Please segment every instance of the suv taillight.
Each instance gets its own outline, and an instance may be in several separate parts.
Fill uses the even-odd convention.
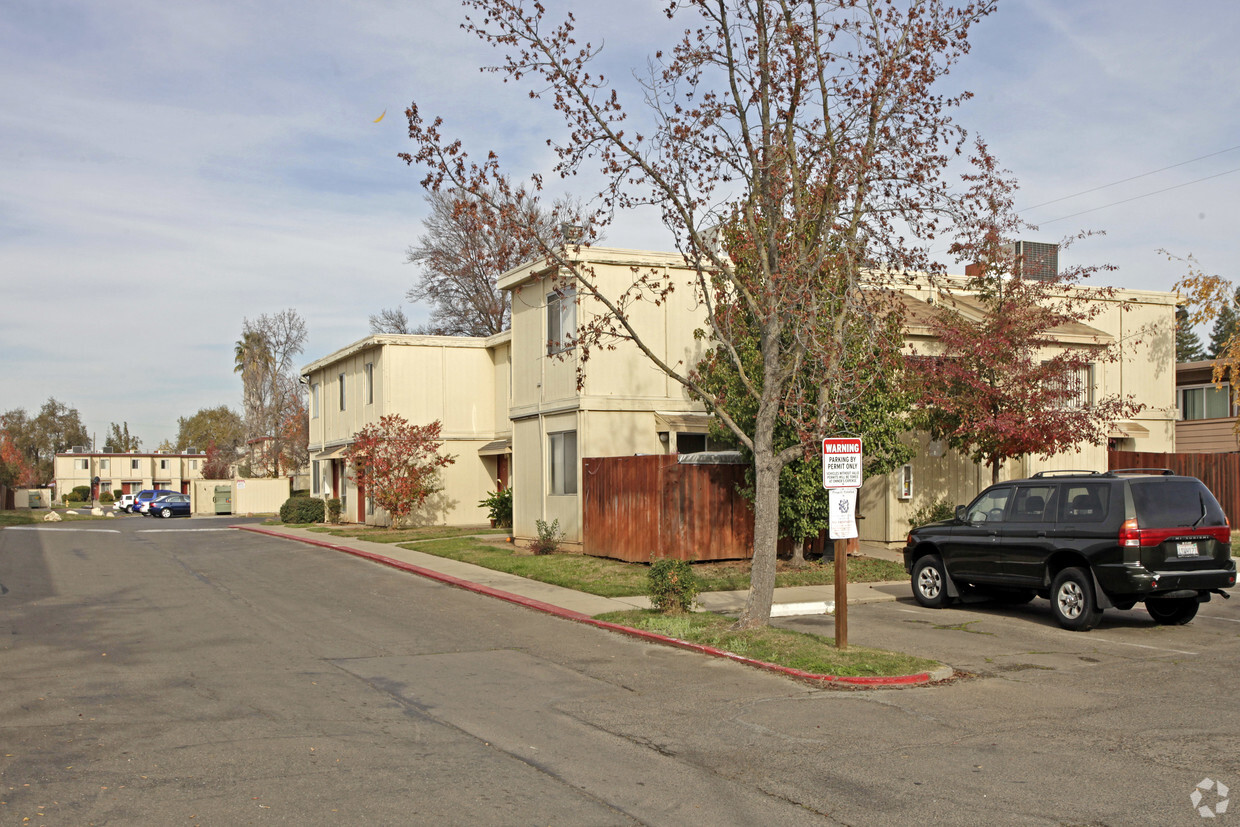
[[[1203,527],[1205,528],[1168,528],[1140,529],[1135,518],[1125,521],[1120,528],[1118,538],[1120,547],[1131,548],[1146,546],[1157,546],[1173,537],[1208,536],[1226,545],[1230,545],[1230,525]]]

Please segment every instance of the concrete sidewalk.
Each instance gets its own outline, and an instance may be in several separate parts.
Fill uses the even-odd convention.
[[[602,597],[400,547],[393,544],[341,537],[285,526],[237,526],[240,528],[358,554],[380,562],[389,561],[452,581],[460,581],[589,617],[636,608],[651,608],[646,596],[612,598]],[[776,588],[772,617],[828,613],[834,610],[834,585]],[[908,579],[898,581],[874,583],[848,583],[848,604],[891,601],[912,595]],[[701,609],[736,615],[743,611],[748,591],[703,592],[698,598]],[[875,544],[861,543],[860,555],[902,562],[902,553]]]

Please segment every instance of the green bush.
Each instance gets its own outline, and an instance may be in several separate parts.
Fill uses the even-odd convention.
[[[513,497],[511,486],[504,489],[493,492],[479,502],[479,506],[488,508],[488,516],[496,526],[505,527],[512,527]]]
[[[123,495],[123,491],[119,489],[116,489],[111,492],[112,494],[113,501],[119,500]]]
[[[74,502],[85,502],[89,500],[91,495],[91,487],[86,485],[81,486],[75,486],[67,496],[67,501]]]
[[[907,520],[911,528],[916,528],[930,523],[953,518],[955,514],[955,507],[948,498],[941,498],[921,507]]]
[[[323,500],[310,497],[290,497],[281,507],[279,513],[280,518],[283,523],[320,523],[324,521],[325,509]]]
[[[331,498],[326,501],[327,517],[329,522],[333,524],[340,524],[341,518],[343,504],[339,498]]]
[[[549,524],[540,519],[536,519],[537,538],[530,543],[530,549],[537,555],[552,554],[558,550],[562,538],[562,534],[559,528],[558,519]]]
[[[99,496],[99,502],[102,504],[109,504],[113,503],[115,499],[112,493],[108,491],[102,491]]]
[[[687,612],[692,610],[700,589],[698,578],[688,561],[668,558],[653,559],[648,574],[648,595],[654,609],[664,612]]]

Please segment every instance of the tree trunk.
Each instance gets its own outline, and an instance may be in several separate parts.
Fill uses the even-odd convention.
[[[768,624],[772,607],[776,570],[776,556],[778,539],[779,485],[780,471],[768,441],[762,456],[755,453],[754,536],[751,569],[751,584],[744,612],[733,628],[738,629],[760,628]]]
[[[790,564],[795,567],[799,568],[806,566],[805,547],[811,542],[807,539],[803,540],[797,540],[794,538],[792,544],[792,552]]]

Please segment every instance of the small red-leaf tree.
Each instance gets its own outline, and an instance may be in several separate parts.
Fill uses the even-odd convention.
[[[1113,288],[1084,286],[1081,281],[1103,267],[1073,267],[1051,272],[1041,267],[1034,278],[1035,261],[1019,261],[1010,242],[1024,226],[1010,210],[1013,187],[1003,185],[1006,175],[982,151],[976,160],[978,171],[965,177],[979,194],[985,191],[992,199],[989,212],[960,227],[962,234],[952,252],[972,265],[962,290],[943,293],[928,321],[936,345],[910,362],[918,387],[919,408],[913,421],[953,448],[990,468],[992,484],[998,481],[1003,462],[1026,455],[1050,456],[1079,449],[1082,444],[1104,445],[1113,422],[1133,416],[1145,406],[1118,395],[1094,398],[1095,365],[1119,360],[1125,342],[1104,337],[1087,323],[1102,313],[1115,294]]]
[[[230,470],[231,460],[235,458],[235,449],[232,453],[233,457],[228,456],[212,439],[205,450],[205,456],[202,469],[203,479],[220,480],[230,478]]]
[[[390,414],[381,417],[377,423],[369,423],[356,433],[353,442],[345,451],[345,459],[352,466],[358,487],[391,517],[389,528],[398,527],[434,493],[439,490],[438,470],[455,462],[455,457],[441,453],[441,424],[438,420],[425,425],[413,425],[399,415]]]
[[[495,0],[465,0],[467,29],[503,53],[493,70],[522,85],[563,119],[564,133],[547,141],[557,159],[552,172],[567,181],[597,182],[597,188],[578,194],[590,211],[577,238],[585,245],[597,238],[617,213],[654,206],[689,271],[685,278],[661,269],[634,268],[629,284],[617,286],[596,276],[574,245],[539,236],[534,247],[578,306],[576,332],[564,353],[584,368],[593,349],[633,346],[675,382],[707,402],[720,421],[753,456],[755,527],[750,593],[737,629],[767,624],[775,587],[780,472],[806,451],[802,445],[780,445],[774,436],[781,410],[793,406],[803,442],[815,442],[833,427],[835,394],[817,392],[824,387],[853,391],[845,356],[867,349],[852,337],[884,329],[878,295],[904,273],[930,269],[928,248],[959,212],[977,208],[958,199],[948,180],[950,166],[966,139],[949,114],[967,95],[944,95],[936,85],[968,50],[970,26],[995,8],[994,0],[951,5],[947,0],[669,0],[664,9],[668,19],[688,18],[682,37],[648,61],[648,69],[627,89],[595,68],[601,49],[579,36],[573,16],[550,21],[545,4]],[[426,121],[415,103],[405,113],[416,150],[401,157],[426,169],[425,188],[463,190],[509,216],[542,185],[542,172],[531,173],[528,185],[514,183],[494,152],[473,161],[460,141],[444,134],[442,120]],[[696,377],[695,364],[663,359],[657,341],[644,337],[636,302],[664,303],[674,289],[691,291],[708,345],[734,365],[753,423],[746,425]],[[753,246],[752,267],[736,268],[719,232],[720,225],[737,226]],[[716,300],[743,306],[746,322],[739,330]],[[740,356],[749,341],[757,344],[756,360]]]
[[[38,474],[14,442],[6,430],[0,430],[0,485],[11,486],[34,486],[38,484]]]

